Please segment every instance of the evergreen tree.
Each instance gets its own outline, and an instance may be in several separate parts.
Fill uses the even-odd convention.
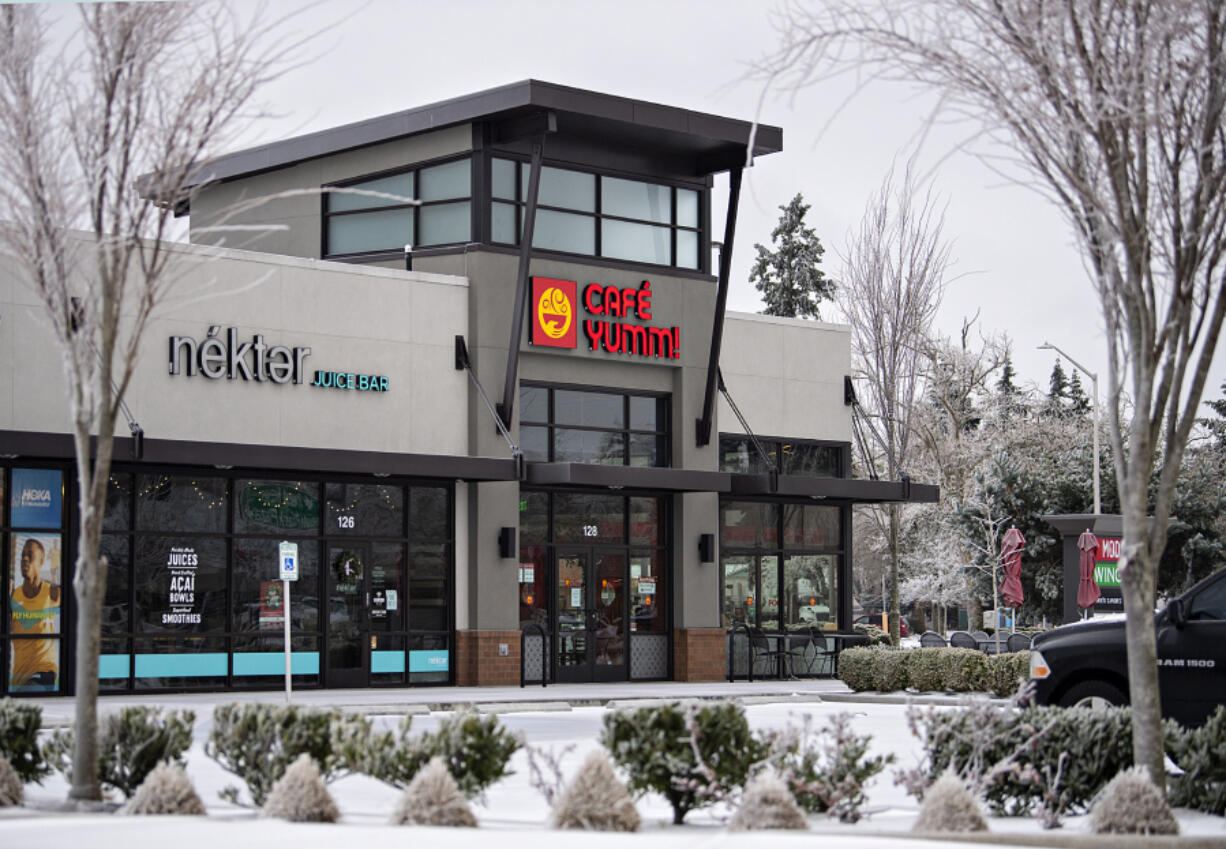
[[[1048,404],[1051,411],[1057,414],[1064,413],[1064,402],[1069,396],[1069,382],[1059,359],[1057,359],[1054,364],[1049,383]]]
[[[788,204],[780,207],[782,214],[771,236],[775,251],[756,243],[757,258],[749,276],[765,302],[764,314],[787,317],[812,317],[820,320],[819,301],[832,299],[835,283],[825,275],[820,266],[824,249],[815,231],[803,222],[810,207],[799,192]]]
[[[1001,395],[1008,396],[1017,395],[1019,391],[1014,382],[1014,378],[1016,373],[1011,361],[1011,356],[1006,354],[1002,368],[1001,375],[995,386],[996,391]]]
[[[1091,406],[1090,400],[1084,390],[1078,372],[1074,369],[1069,380],[1067,395],[1070,401],[1070,410],[1075,416],[1082,417],[1089,413]]]
[[[1219,399],[1204,402],[1215,414],[1214,418],[1200,419],[1200,423],[1206,427],[1215,440],[1219,448],[1226,449],[1226,397]],[[1226,395],[1226,380],[1221,384],[1221,391]]]

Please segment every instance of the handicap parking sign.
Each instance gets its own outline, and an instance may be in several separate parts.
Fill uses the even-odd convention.
[[[280,579],[284,581],[296,581],[298,577],[298,543],[281,542],[279,546]]]

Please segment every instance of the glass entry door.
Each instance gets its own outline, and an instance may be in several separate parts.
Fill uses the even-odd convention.
[[[558,681],[578,682],[627,680],[627,564],[624,552],[608,553],[589,548],[559,548],[557,553],[556,580],[555,632]]]
[[[345,543],[328,545],[327,569],[327,647],[326,684],[330,687],[366,687],[369,682],[370,603],[368,581],[369,550],[365,544]]]

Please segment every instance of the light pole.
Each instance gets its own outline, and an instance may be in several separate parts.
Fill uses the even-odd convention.
[[[1098,390],[1098,378],[1096,373],[1090,371],[1057,346],[1046,341],[1037,348],[1054,350],[1091,379],[1092,383],[1093,405],[1094,412],[1093,421],[1093,451],[1094,455],[1093,478],[1093,491],[1094,511],[1095,515],[1101,514],[1100,484],[1099,459],[1100,455],[1099,440],[1100,418],[1100,408]]]

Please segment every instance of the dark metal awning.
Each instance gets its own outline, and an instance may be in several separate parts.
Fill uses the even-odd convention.
[[[369,474],[381,476],[405,476],[477,481],[514,481],[518,479],[516,461],[510,459],[434,454],[418,454],[327,449],[254,444],[222,443],[159,439],[145,439],[141,461],[146,464],[198,465],[231,468],[271,469],[343,474]],[[74,452],[72,436],[65,434],[0,431],[0,442],[6,453],[43,457],[73,458]],[[130,437],[115,437],[114,460],[122,463],[132,457]]]
[[[661,490],[680,492],[729,492],[732,475],[722,472],[652,467],[613,466],[574,463],[527,463],[526,483],[532,485],[573,486]]]
[[[906,481],[890,481],[838,478],[821,478],[781,475],[777,477],[777,486],[772,487],[771,475],[765,474],[733,474],[731,484],[731,492],[736,495],[747,495],[842,500],[858,503],[888,503],[892,502],[933,503],[939,500],[939,487],[931,484],[919,484]]]

